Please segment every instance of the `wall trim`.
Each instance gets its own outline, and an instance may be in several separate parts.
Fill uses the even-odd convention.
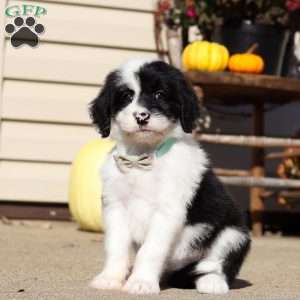
[[[0,219],[3,217],[10,219],[21,219],[44,220],[52,220],[67,221],[71,221],[71,217],[68,206],[67,204],[53,203],[44,203],[26,202],[4,201],[0,201]]]

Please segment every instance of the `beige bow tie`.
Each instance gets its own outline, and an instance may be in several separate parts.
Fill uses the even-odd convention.
[[[114,159],[115,159],[117,165],[121,172],[126,173],[128,173],[132,168],[136,168],[144,170],[151,170],[152,168],[153,160],[153,156],[154,155],[144,154],[140,156],[130,156],[114,155]]]

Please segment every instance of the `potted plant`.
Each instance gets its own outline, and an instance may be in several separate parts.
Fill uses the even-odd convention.
[[[287,48],[286,54],[284,59],[282,76],[298,78],[300,79],[300,0],[288,0],[287,3],[287,7],[289,11],[289,25],[291,32],[291,37],[289,42]]]
[[[221,25],[217,26],[212,35],[212,40],[225,44],[231,53],[236,53],[243,52],[254,43],[258,45],[257,53],[263,57],[266,63],[265,68],[265,73],[280,75],[287,45],[289,38],[288,24],[289,16],[285,0],[217,0],[215,8],[217,16],[221,21]]]
[[[157,8],[155,13],[156,19],[156,35],[155,33],[158,52],[161,53],[162,43],[159,37],[162,31],[161,24],[164,23],[167,28],[167,38],[170,62],[179,68],[180,65],[180,57],[181,51],[187,44],[195,39],[190,37],[197,35],[198,38],[206,38],[210,37],[212,31],[217,21],[215,10],[215,1],[209,0],[196,1],[192,0],[158,0]]]
[[[174,30],[181,29],[183,34],[182,39],[182,45],[186,46],[187,43],[191,41],[188,37],[188,30],[192,27],[198,27],[198,34],[208,39],[211,35],[212,30],[218,22],[216,11],[216,0],[159,0],[157,6],[156,15],[160,16],[162,20],[167,26],[170,29]]]
[[[183,46],[192,40],[190,36],[192,28],[198,28],[200,37],[223,44],[229,49],[231,54],[244,52],[254,44],[259,44],[256,51],[266,60],[265,73],[270,74],[280,74],[287,44],[289,39],[289,12],[286,0],[176,0],[160,0],[159,4],[165,3],[165,6],[159,6],[158,13],[161,17],[168,28],[172,30],[181,31]]]

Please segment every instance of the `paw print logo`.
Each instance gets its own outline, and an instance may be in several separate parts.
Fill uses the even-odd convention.
[[[39,40],[38,35],[44,32],[45,30],[44,26],[41,24],[36,24],[35,18],[31,17],[27,17],[26,20],[21,17],[16,17],[14,20],[14,24],[7,24],[5,28],[6,32],[11,35],[11,43],[13,47],[18,47],[24,44],[26,44],[32,47],[34,47],[38,45]]]

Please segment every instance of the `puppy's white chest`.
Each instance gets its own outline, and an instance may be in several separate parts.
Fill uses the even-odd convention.
[[[201,175],[205,169],[206,158],[200,148],[196,145],[191,145],[183,143],[177,143],[168,153],[154,160],[151,170],[141,170],[137,168],[133,168],[126,172],[121,172],[112,156],[108,159],[103,170],[104,196],[109,202],[118,202],[125,215],[127,225],[132,239],[139,244],[143,242],[153,220],[154,213],[165,214],[169,217],[180,215],[180,220],[173,220],[180,223],[184,218],[187,205],[194,194],[194,190],[201,179]]]
[[[129,224],[129,229],[131,233],[132,237],[135,242],[139,244],[143,242],[146,234],[150,225],[151,220],[154,213],[158,205],[157,201],[158,197],[159,189],[157,185],[154,181],[153,176],[142,174],[145,176],[140,176],[134,179],[129,176],[128,180],[136,180],[132,184],[132,188],[130,192],[130,197],[126,199],[122,199],[126,208]]]
[[[110,179],[103,184],[108,185],[104,190],[110,189],[114,194],[117,200],[121,202],[126,214],[128,226],[132,239],[139,244],[143,242],[153,215],[158,206],[158,196],[160,192],[160,185],[155,166],[155,168],[150,171],[144,170],[139,170],[134,168],[125,174],[119,174],[116,176],[110,177]]]

